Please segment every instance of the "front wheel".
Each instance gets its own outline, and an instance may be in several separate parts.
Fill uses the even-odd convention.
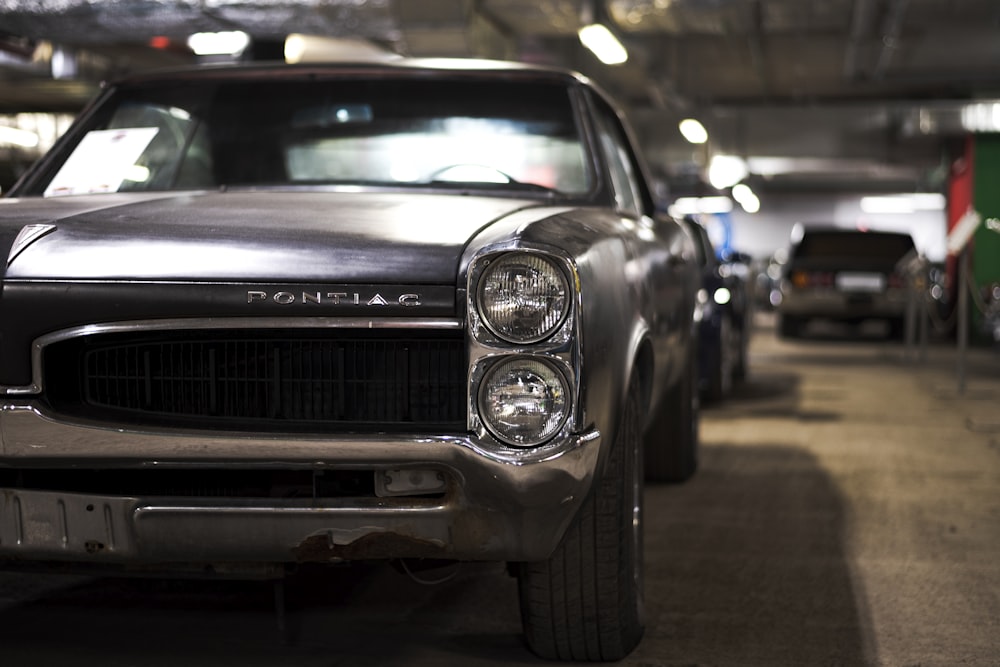
[[[518,570],[519,590],[524,634],[530,649],[543,658],[571,661],[615,661],[627,656],[639,642],[644,631],[642,495],[641,417],[639,405],[639,384],[634,380],[630,386],[618,433],[604,471],[580,509],[559,547],[547,561],[520,564]]]

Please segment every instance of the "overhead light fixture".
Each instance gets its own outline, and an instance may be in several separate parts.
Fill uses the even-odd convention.
[[[601,23],[592,23],[579,28],[578,35],[581,43],[592,52],[603,63],[609,65],[617,65],[626,62],[628,58],[626,49],[610,30]]]
[[[79,72],[79,61],[77,52],[68,48],[59,46],[61,47],[54,47],[51,56],[50,65],[52,78],[57,79],[72,79],[77,77]]]
[[[746,161],[737,156],[720,154],[712,157],[708,170],[708,180],[713,187],[720,190],[732,187],[748,176],[749,170]]]
[[[678,126],[681,133],[686,140],[693,144],[703,144],[707,142],[708,138],[708,134],[706,128],[697,120],[692,118],[688,118],[681,121]]]
[[[222,32],[207,32],[195,33],[189,36],[187,42],[188,46],[195,55],[201,56],[224,55],[240,55],[250,43],[250,37],[247,33],[240,31],[224,31]]]
[[[732,191],[733,198],[741,205],[745,212],[752,214],[758,212],[760,208],[760,200],[748,185],[741,183],[733,186]]]
[[[23,129],[2,125],[0,125],[0,145],[10,145],[25,148],[36,148],[39,144],[39,137],[37,133]]]
[[[711,196],[707,197],[679,197],[668,208],[668,212],[675,217],[682,217],[687,215],[710,214],[723,214],[731,212],[733,208],[733,201],[728,196]]]
[[[910,193],[903,194],[862,197],[860,207],[864,213],[873,214],[910,214],[920,211],[943,211],[946,205],[945,196],[939,193]]]
[[[287,35],[284,44],[284,55],[286,63],[291,64],[311,62],[387,60],[396,59],[401,57],[362,38],[341,38],[295,33]]]
[[[988,133],[1000,131],[1000,100],[990,102],[978,102],[967,105],[961,111],[961,125],[967,131],[977,133]]]

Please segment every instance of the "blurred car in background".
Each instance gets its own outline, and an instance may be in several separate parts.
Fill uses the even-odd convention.
[[[682,220],[695,242],[698,263],[701,268],[700,311],[698,350],[700,394],[712,401],[722,400],[730,394],[735,382],[746,377],[751,315],[748,280],[750,274],[748,257],[738,253],[727,255],[723,260],[718,257],[705,227],[695,218],[688,216]]]
[[[786,338],[801,337],[812,320],[826,319],[856,325],[868,320],[877,319],[887,321],[889,337],[902,338],[904,323],[909,293],[904,269],[905,259],[917,256],[912,236],[904,233],[827,228],[806,228],[797,242],[792,245],[782,276],[777,325],[779,336]]]
[[[980,327],[987,340],[994,345],[1000,345],[1000,282],[991,282],[980,287],[980,295],[982,303],[977,303],[981,313]]]
[[[787,260],[787,248],[780,248],[768,258],[756,260],[753,264],[752,274],[753,278],[753,299],[754,307],[766,311],[773,311],[781,299],[781,291],[780,287],[784,264]]]

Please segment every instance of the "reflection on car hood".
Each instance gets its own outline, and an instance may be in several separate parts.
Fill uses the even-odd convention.
[[[477,231],[501,216],[537,203],[523,200],[415,193],[253,191],[241,192],[118,194],[39,200],[0,200],[0,248],[6,258],[19,231],[29,224],[53,224],[57,229],[39,237],[16,255],[7,268],[7,278],[23,279],[265,281],[454,284],[462,251]]]

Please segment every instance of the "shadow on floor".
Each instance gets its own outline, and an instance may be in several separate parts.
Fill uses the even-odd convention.
[[[649,664],[733,665],[865,665],[872,654],[864,631],[869,624],[866,599],[852,577],[845,551],[846,507],[840,492],[812,455],[792,446],[744,446],[709,443],[702,448],[702,465],[696,477],[685,487],[656,486],[647,491],[647,588],[660,594],[649,601],[651,626],[642,650],[662,661]]]

